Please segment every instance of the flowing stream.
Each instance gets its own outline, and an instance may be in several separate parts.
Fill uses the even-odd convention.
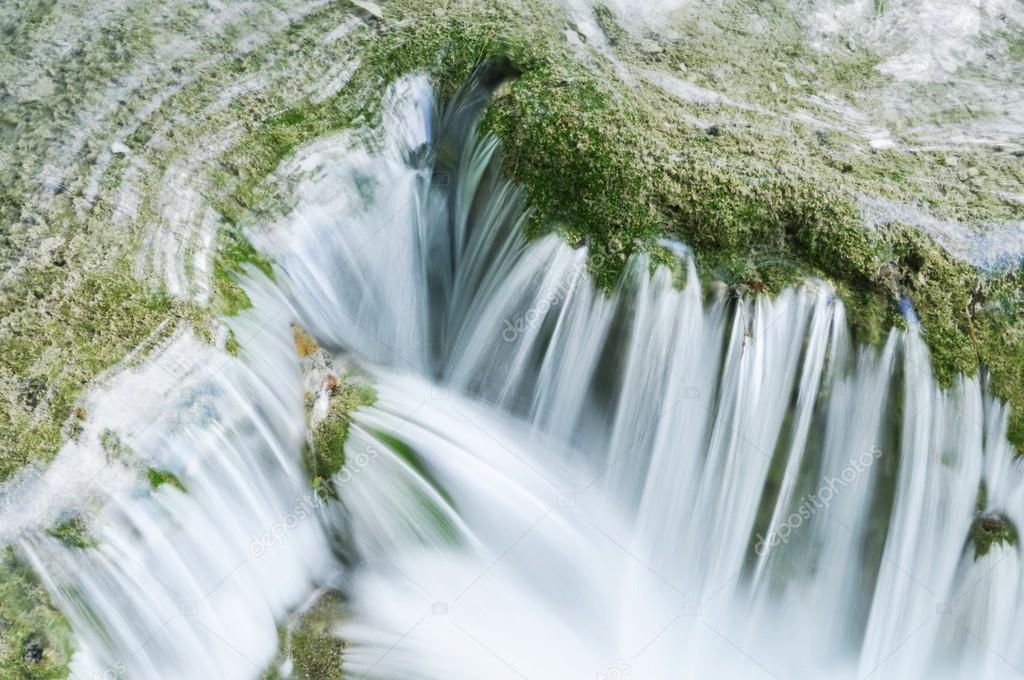
[[[76,632],[75,678],[258,678],[278,653],[278,627],[320,587],[340,588],[349,601],[336,633],[350,644],[343,661],[346,678],[418,679],[837,678],[1014,677],[1024,665],[1021,568],[1017,547],[999,543],[977,558],[969,537],[978,516],[1024,523],[1024,480],[1005,439],[1007,411],[976,377],[939,390],[913,319],[877,349],[852,343],[841,302],[827,285],[813,281],[775,297],[737,298],[723,288],[705,293],[681,244],[666,243],[680,258],[675,271],[634,256],[615,291],[596,291],[586,272],[587,252],[552,236],[526,241],[524,196],[501,175],[498,143],[477,130],[489,83],[472,82],[446,107],[435,102],[426,78],[411,77],[395,83],[386,95],[382,142],[367,143],[347,132],[300,150],[277,174],[293,186],[294,206],[256,240],[277,262],[275,284],[255,272],[245,282],[255,308],[227,321],[243,348],[234,360],[185,335],[131,374],[128,387],[173,377],[154,420],[134,425],[132,447],[146,460],[179,476],[188,493],[166,485],[151,493],[112,485],[96,523],[97,548],[71,548],[40,531],[20,543]],[[290,334],[291,321],[371,376],[379,399],[354,415],[344,469],[334,478],[340,500],[320,503],[310,490],[298,456],[304,432],[302,377]]]

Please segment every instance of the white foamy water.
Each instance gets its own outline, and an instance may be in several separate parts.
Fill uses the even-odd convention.
[[[280,173],[295,182],[296,208],[258,240],[276,258],[278,284],[248,280],[255,309],[231,321],[243,353],[164,397],[162,415],[131,439],[141,458],[182,478],[187,494],[166,485],[153,493],[111,484],[93,528],[100,546],[82,551],[32,531],[20,543],[74,627],[78,646],[73,671],[83,677],[122,667],[129,678],[257,678],[277,652],[277,625],[318,586],[336,585],[350,598],[350,612],[339,623],[347,676],[357,678],[839,678],[1011,677],[1024,665],[1017,548],[998,545],[977,561],[968,539],[981,480],[988,491],[985,512],[1024,522],[1024,481],[1005,440],[1007,412],[976,378],[939,390],[918,331],[893,332],[882,348],[857,347],[850,338],[842,304],[826,285],[814,282],[772,298],[704,297],[692,266],[682,261],[679,287],[669,271],[635,257],[615,291],[597,291],[586,274],[587,253],[551,236],[528,243],[522,235],[523,196],[501,176],[497,145],[474,128],[485,90],[470,86],[452,106],[437,108],[425,78],[408,78],[386,94],[385,141],[368,149],[345,135],[303,149]],[[348,353],[373,375],[379,401],[356,414],[347,448],[348,464],[334,479],[341,500],[324,507],[312,500],[298,460],[304,424],[301,377],[287,326],[298,321],[329,350]]]

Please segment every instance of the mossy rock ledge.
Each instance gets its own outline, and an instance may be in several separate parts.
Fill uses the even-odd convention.
[[[337,498],[337,490],[331,479],[345,464],[345,446],[348,436],[352,411],[360,406],[371,405],[376,399],[375,393],[364,377],[349,369],[319,345],[310,334],[297,325],[292,325],[294,343],[302,369],[307,430],[307,438],[303,445],[303,461],[310,480],[311,487],[320,499]]]

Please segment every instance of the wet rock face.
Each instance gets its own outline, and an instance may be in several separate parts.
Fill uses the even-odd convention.
[[[972,526],[969,540],[973,543],[975,550],[975,557],[979,558],[988,554],[993,545],[1004,544],[1008,546],[1015,546],[1018,542],[1018,534],[1016,526],[1010,519],[999,513],[987,513],[976,518]]]

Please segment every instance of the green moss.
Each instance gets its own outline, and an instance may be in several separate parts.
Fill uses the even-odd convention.
[[[335,635],[334,629],[341,621],[344,609],[344,601],[339,593],[328,591],[319,597],[312,607],[300,615],[294,626],[281,632],[281,655],[263,675],[261,680],[285,680],[278,670],[289,657],[292,662],[292,673],[289,677],[295,680],[341,680],[346,643]]]
[[[225,341],[225,351],[232,356],[237,357],[241,347],[233,330],[229,330],[228,335]]]
[[[215,297],[215,306],[219,313],[228,316],[233,316],[246,309],[251,308],[252,304],[248,296],[237,281],[237,274],[248,274],[248,267],[252,267],[274,281],[273,265],[255,249],[239,228],[232,226],[226,226],[219,231],[219,248],[214,261],[213,282]]]
[[[53,606],[45,589],[27,564],[16,557],[11,547],[5,546],[0,551],[0,677],[21,680],[56,680],[68,677],[68,663],[73,652],[71,631],[66,621]]]
[[[605,5],[601,3],[596,3],[593,7],[594,16],[598,24],[604,33],[611,45],[616,46],[625,44],[628,39],[628,35],[618,23],[612,11]]]
[[[1004,516],[996,514],[988,514],[977,517],[971,527],[969,540],[973,543],[976,559],[988,555],[993,545],[1004,544],[1008,546],[1016,546],[1018,542],[1018,532],[1013,522]]]
[[[533,235],[557,225],[569,232],[580,232],[591,248],[591,269],[601,286],[610,287],[628,255],[664,232],[665,223],[649,199],[656,189],[655,174],[644,169],[646,152],[651,152],[648,138],[641,134],[634,114],[595,77],[565,72],[557,65],[541,65],[519,76],[507,95],[496,101],[489,114],[485,125],[503,140],[507,164],[515,179],[525,185],[534,211],[528,228]],[[640,167],[622,162],[621,149],[629,146]]]
[[[996,277],[979,279],[965,305],[979,358],[991,375],[990,386],[993,394],[1011,405],[1008,428],[1008,439],[1016,446],[1018,454],[1024,453],[1024,269],[1018,269]]]
[[[372,388],[354,384],[343,379],[335,387],[330,397],[327,413],[313,430],[310,443],[304,447],[303,456],[305,465],[311,481],[312,488],[323,498],[337,498],[337,492],[330,479],[341,470],[345,463],[344,445],[347,440],[352,411],[361,406],[372,405],[376,400],[376,395]]]
[[[84,519],[79,514],[73,514],[63,519],[47,530],[50,535],[55,537],[68,546],[82,549],[91,548],[97,545],[95,538],[91,535]]]
[[[134,458],[134,452],[130,447],[122,442],[118,434],[112,430],[107,429],[100,433],[99,441],[109,459],[128,463]]]
[[[340,597],[335,594],[321,598],[311,610],[304,614],[292,635],[291,644],[295,675],[298,680],[340,680],[342,676],[343,655],[345,643],[334,634],[333,628],[337,625],[339,617]]]
[[[600,284],[610,288],[629,253],[652,249],[654,240],[664,234],[681,238],[693,248],[703,280],[754,284],[754,288],[773,293],[808,276],[824,276],[859,293],[869,286],[883,260],[884,245],[870,236],[851,201],[842,200],[798,175],[771,174],[755,182],[756,167],[748,173],[733,166],[719,167],[717,155],[731,150],[708,146],[704,138],[685,141],[693,149],[686,159],[669,163],[667,141],[645,131],[658,126],[648,115],[627,108],[600,79],[563,79],[550,70],[536,69],[517,79],[509,94],[498,100],[489,113],[487,125],[506,142],[507,167],[526,188],[534,211],[533,232],[561,224],[572,240],[588,242],[592,251],[591,268]],[[866,302],[859,308],[872,317],[855,321],[876,335],[885,315],[881,305]]]
[[[48,461],[74,426],[77,399],[91,379],[123,359],[133,349],[151,347],[173,329],[175,320],[195,319],[195,311],[190,305],[172,301],[162,291],[149,289],[134,278],[127,263],[110,271],[95,270],[68,277],[67,264],[26,271],[12,290],[0,294],[0,374],[13,389],[0,394],[0,480],[7,477],[30,460]]]
[[[157,468],[149,467],[147,470],[147,477],[150,484],[151,488],[155,490],[166,484],[167,484],[183,492],[187,491],[186,487],[174,473]]]

